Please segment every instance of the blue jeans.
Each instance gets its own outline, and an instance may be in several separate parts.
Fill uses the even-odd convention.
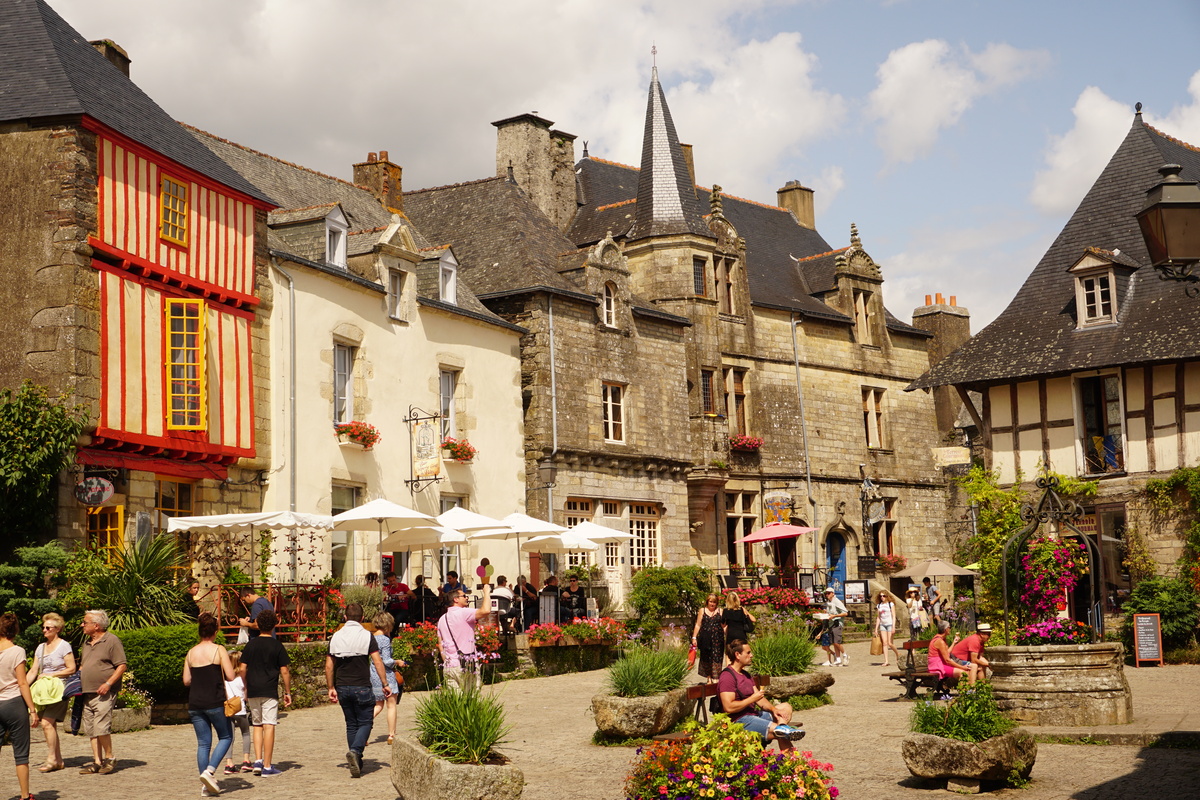
[[[198,742],[197,761],[200,773],[210,768],[215,771],[225,757],[232,743],[233,737],[232,728],[222,706],[201,711],[189,710],[189,717],[193,725]],[[211,753],[213,728],[218,736],[216,747]]]
[[[336,686],[337,697],[345,718],[347,743],[350,750],[361,756],[371,734],[375,699],[372,687],[344,686]]]

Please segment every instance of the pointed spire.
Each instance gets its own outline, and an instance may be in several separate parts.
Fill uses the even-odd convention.
[[[692,185],[683,152],[659,80],[655,65],[650,84],[634,223],[629,235],[631,240],[650,236],[683,233],[691,233],[709,238],[713,236],[703,220],[704,211]]]

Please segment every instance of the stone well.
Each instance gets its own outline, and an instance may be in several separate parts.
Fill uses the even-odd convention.
[[[1132,695],[1123,672],[1123,644],[1107,642],[1092,644],[987,647],[986,654],[993,671],[992,683],[997,704],[1006,715],[1026,725],[1075,727],[1126,724],[1133,720]]]

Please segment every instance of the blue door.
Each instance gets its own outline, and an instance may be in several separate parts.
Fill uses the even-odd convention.
[[[834,589],[838,597],[844,601],[844,582],[846,578],[846,561],[845,548],[846,540],[842,534],[835,532],[830,532],[827,537],[826,543],[828,578],[828,585]]]

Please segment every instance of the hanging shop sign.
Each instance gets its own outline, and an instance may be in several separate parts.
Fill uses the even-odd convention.
[[[111,481],[105,478],[93,476],[84,478],[75,485],[74,494],[77,500],[81,503],[88,506],[101,506],[114,495],[115,489]]]

